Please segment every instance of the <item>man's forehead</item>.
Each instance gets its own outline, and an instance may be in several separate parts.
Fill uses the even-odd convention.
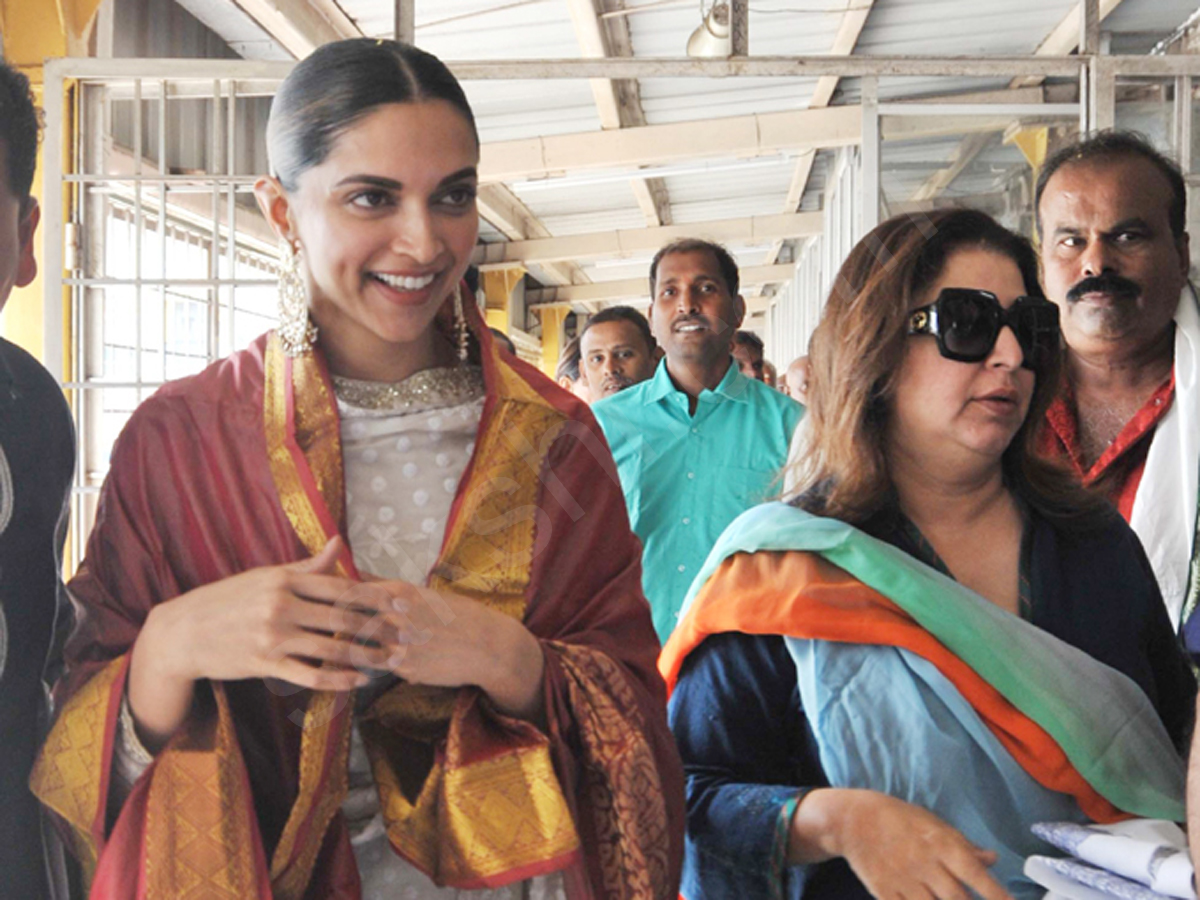
[[[659,282],[672,280],[682,277],[700,278],[707,277],[723,283],[720,266],[713,252],[705,249],[677,251],[663,256],[659,263],[657,278]]]
[[[591,324],[584,333],[581,342],[581,347],[600,345],[623,344],[632,344],[640,333],[634,324],[626,320],[611,320],[604,322]]]
[[[1137,156],[1122,156],[1068,162],[1058,169],[1046,183],[1038,212],[1043,216],[1072,218],[1079,215],[1093,215],[1098,212],[1106,213],[1114,221],[1137,217],[1148,219],[1168,216],[1174,198],[1171,186],[1165,175],[1150,161]]]

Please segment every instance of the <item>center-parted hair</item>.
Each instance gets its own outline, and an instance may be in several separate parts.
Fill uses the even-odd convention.
[[[839,271],[810,345],[809,439],[792,472],[798,494],[795,503],[815,513],[859,524],[896,501],[886,453],[886,432],[898,374],[905,351],[909,315],[940,276],[950,256],[960,250],[982,249],[1011,259],[1021,273],[1026,295],[1042,296],[1036,255],[1030,243],[980,211],[959,209],[897,216],[879,225],[854,247]],[[1035,372],[1036,383],[1027,417],[1001,458],[1007,487],[1048,519],[1076,521],[1101,509],[1099,499],[1081,489],[1067,470],[1035,453],[1037,430],[1061,383],[1062,353]]]
[[[453,105],[470,125],[478,145],[478,136],[473,115],[461,86],[450,71],[438,58],[413,46],[394,41],[362,38],[323,44],[291,70],[272,102],[267,131],[267,144],[271,170],[287,191],[295,191],[300,174],[324,161],[338,136],[373,110],[387,104],[443,100]]]

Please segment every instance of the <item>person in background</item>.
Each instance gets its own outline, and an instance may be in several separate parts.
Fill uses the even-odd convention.
[[[738,329],[733,336],[732,354],[742,375],[760,382],[764,381],[764,344],[761,338],[752,332]]]
[[[603,310],[589,319],[580,336],[580,369],[587,381],[589,395],[595,400],[603,399],[651,377],[655,367],[654,352],[655,342],[646,318],[634,308],[627,306],[614,306]]]
[[[1172,623],[1186,622],[1193,610],[1184,608],[1187,597],[1196,598],[1197,499],[1200,495],[1200,309],[1189,281],[1189,238],[1185,229],[1187,188],[1178,167],[1142,138],[1129,132],[1107,131],[1078,140],[1049,157],[1041,171],[1035,192],[1046,294],[1060,308],[1067,364],[1062,390],[1045,414],[1041,450],[1070,467],[1081,483],[1110,499],[1140,538],[1155,573]],[[1186,636],[1193,652],[1200,651],[1200,619]]]
[[[70,587],[83,616],[68,645],[58,716],[34,771],[35,791],[63,822],[92,876],[91,896],[122,900],[146,897],[587,898],[676,898],[682,845],[682,783],[655,661],[659,648],[639,583],[639,551],[601,434],[586,406],[495,345],[461,280],[477,238],[478,137],[466,96],[446,66],[425,51],[395,41],[360,39],[326,43],[293,67],[272,102],[267,133],[271,173],[254,186],[264,217],[284,245],[280,327],[197,375],[172,382],[138,407],[116,443],[87,554]]]
[[[1045,892],[1022,874],[1025,857],[1044,848],[1029,826],[1042,821],[1113,822],[1128,814],[1182,821],[1185,773],[1180,753],[1190,729],[1196,688],[1137,537],[1110,506],[1036,451],[1036,427],[1055,390],[1062,362],[1056,307],[1040,295],[1037,258],[1029,243],[977,210],[942,210],[888,220],[857,244],[838,273],[812,341],[811,431],[797,463],[799,494],[791,503],[766,504],[743,515],[721,536],[659,661],[672,693],[668,711],[687,774],[688,836],[682,893],[690,900],[965,898],[1040,900]]]
[[[806,407],[811,375],[808,355],[803,355],[794,360],[788,367],[786,374],[787,393],[794,399]]]
[[[27,782],[49,717],[48,688],[59,665],[62,633],[70,627],[70,606],[60,581],[76,443],[71,413],[55,378],[29,354],[10,341],[0,339],[0,808],[0,895],[33,900],[62,895],[61,853],[56,841],[43,839],[40,808]],[[26,76],[0,62],[0,309],[6,304],[13,288],[28,285],[38,272],[33,246],[41,209],[30,191],[35,172],[40,121]]]
[[[493,336],[498,345],[514,356],[517,355],[515,346],[510,337],[502,331],[490,326],[489,330]]]
[[[731,354],[732,339],[744,316],[737,264],[724,247],[704,240],[683,239],[660,248],[650,266],[650,328],[666,355],[652,378],[593,404],[593,409],[613,451],[634,530],[643,542],[643,583],[659,636],[664,642],[674,628],[685,593],[721,531],[740,513],[777,492],[789,444],[803,411],[797,403],[741,373]]]
[[[573,394],[586,403],[591,403],[591,396],[588,383],[581,370],[581,360],[580,337],[576,336],[569,341],[562,349],[555,373],[555,380],[558,385]]]
[[[764,361],[763,367],[764,375],[763,381],[769,386],[776,389],[780,389],[777,369],[775,365],[769,361]]]

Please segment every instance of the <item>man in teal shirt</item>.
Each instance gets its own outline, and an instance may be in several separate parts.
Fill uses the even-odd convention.
[[[730,254],[718,244],[686,238],[667,245],[657,253],[650,267],[651,305],[649,315],[652,331],[666,354],[652,378],[594,404],[593,410],[605,433],[615,458],[633,529],[643,543],[643,583],[660,639],[665,642],[675,625],[686,592],[720,533],[743,511],[782,492],[781,472],[803,407],[786,396],[742,375],[731,357],[731,342],[745,314],[745,302],[738,292],[738,268]]]

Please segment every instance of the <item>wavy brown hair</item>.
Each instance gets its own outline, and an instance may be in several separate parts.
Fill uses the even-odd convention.
[[[793,503],[813,512],[859,525],[896,501],[885,448],[885,435],[898,373],[904,354],[909,313],[940,275],[949,257],[960,249],[983,249],[1010,258],[1020,270],[1027,295],[1042,296],[1036,252],[1026,239],[1010,231],[981,211],[951,209],[897,216],[879,225],[854,247],[838,273],[810,345],[809,437],[790,474],[799,493]],[[1063,362],[1061,352],[1036,371],[1035,387],[1027,417],[1001,458],[1005,482],[1016,495],[1050,520],[1079,522],[1102,512],[1104,503],[1082,489],[1067,469],[1036,454],[1036,430],[1059,387]]]

